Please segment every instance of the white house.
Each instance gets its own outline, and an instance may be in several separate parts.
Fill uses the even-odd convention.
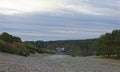
[[[66,49],[58,47],[57,47],[56,50],[56,52],[62,52]]]

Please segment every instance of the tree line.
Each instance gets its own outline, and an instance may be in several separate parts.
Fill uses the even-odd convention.
[[[26,41],[22,42],[21,38],[11,35],[5,32],[1,34],[0,35],[0,51],[3,52],[15,54],[25,56],[30,56],[28,55],[33,54],[37,52],[38,53],[42,53],[55,54],[54,50],[58,47],[66,48],[65,49],[64,54],[68,54],[74,56],[88,56],[95,55],[112,56],[116,56],[120,57],[120,30],[114,30],[110,33],[107,33],[103,35],[98,38],[93,39],[79,40],[67,40],[51,41]]]
[[[97,38],[94,39],[90,39],[82,40],[63,40],[53,41],[49,41],[45,44],[48,46],[45,46],[49,49],[54,50],[58,47],[63,48],[65,48],[64,54],[68,54],[72,56],[89,56],[97,54],[96,53],[97,48],[96,50],[97,46]]]
[[[113,30],[112,33],[107,33],[101,36],[98,41],[99,43],[98,55],[109,56],[116,56],[120,57],[120,30]]]

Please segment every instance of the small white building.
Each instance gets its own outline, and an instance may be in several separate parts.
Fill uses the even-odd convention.
[[[56,52],[62,52],[66,49],[58,47],[57,47],[56,50]]]
[[[62,48],[61,47],[61,51],[64,51],[66,49]]]

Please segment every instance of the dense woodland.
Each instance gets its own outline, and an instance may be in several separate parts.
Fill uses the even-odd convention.
[[[107,33],[103,35],[99,38],[94,39],[78,40],[66,40],[50,41],[26,41],[22,42],[22,41],[19,37],[13,36],[5,32],[0,35],[0,51],[3,52],[9,53],[16,54],[24,56],[29,56],[30,54],[39,53],[43,53],[54,54],[56,53],[55,50],[57,47],[65,48],[65,51],[61,53],[64,54],[68,54],[74,56],[88,56],[95,55],[112,56],[120,56],[120,30],[115,30],[111,33]]]

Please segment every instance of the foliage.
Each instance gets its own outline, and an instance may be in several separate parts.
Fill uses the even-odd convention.
[[[5,32],[1,34],[0,37],[0,51],[3,52],[15,54],[25,56],[29,55],[29,53],[27,49],[22,42],[22,40],[18,37],[13,36]]]
[[[13,36],[5,32],[0,35],[0,39],[4,41],[9,43],[18,42],[22,42],[20,38],[18,37]]]
[[[98,49],[99,55],[102,55],[113,56],[117,56],[115,55],[120,56],[120,30],[115,30],[113,31],[111,32],[113,33],[107,33],[101,36],[99,40],[99,51]]]
[[[46,45],[47,49],[55,50],[56,47],[64,47],[65,49],[64,54],[68,54],[74,56],[85,56],[96,55],[97,47],[97,40],[99,39],[89,39],[85,40],[67,40],[53,41],[49,41],[46,43],[47,47]]]
[[[13,36],[5,32],[1,34],[0,37],[0,51],[3,52],[14,54],[25,56],[27,56],[31,54],[32,53],[37,53],[35,52],[42,53],[53,53],[50,51],[45,49],[43,50],[42,48],[38,48],[42,46],[43,48],[43,44],[45,43],[43,43],[39,45],[37,44],[38,42],[35,43],[34,41],[28,41],[22,42],[22,41],[19,37]]]
[[[25,56],[29,55],[28,54],[28,52],[25,46],[21,43],[10,43],[12,44],[2,41],[1,39],[0,41],[0,51],[3,52],[14,54]]]
[[[78,40],[66,40],[50,41],[28,41],[22,42],[22,41],[19,37],[13,36],[5,32],[0,35],[0,51],[3,52],[15,54],[25,56],[31,55],[29,54],[33,53],[33,54],[37,52],[40,53],[55,54],[55,49],[58,47],[65,48],[64,54],[68,54],[74,56],[84,56],[99,55],[116,56],[120,56],[120,30],[115,30],[113,31],[111,32],[113,33],[107,33],[103,35],[99,38],[94,39]]]

